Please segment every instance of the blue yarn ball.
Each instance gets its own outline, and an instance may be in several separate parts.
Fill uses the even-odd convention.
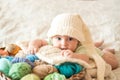
[[[39,59],[36,55],[30,54],[26,56],[26,59],[30,60],[31,62],[35,62],[34,61]]]
[[[6,56],[5,58],[9,60],[9,61],[13,61],[11,60],[15,57],[11,56]]]
[[[32,69],[34,67],[34,63],[32,63],[32,62],[25,58],[16,57],[10,62],[14,63],[25,62],[29,64],[30,66],[31,64]]]
[[[68,78],[75,74],[79,73],[81,70],[82,72],[83,66],[80,65],[76,63],[68,62],[64,62],[66,63],[63,63],[59,65],[55,66],[58,70],[60,74],[66,75],[64,76],[67,78]]]

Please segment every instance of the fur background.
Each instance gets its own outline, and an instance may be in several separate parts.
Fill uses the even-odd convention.
[[[42,38],[46,38],[46,34],[52,20],[55,16],[61,13],[79,13],[83,19],[90,29],[92,34],[93,34],[93,39],[96,41],[102,40],[102,38],[105,42],[106,43],[102,46],[105,47],[110,47],[115,48],[115,50],[119,53],[117,54],[116,54],[119,60],[120,54],[120,0],[0,0],[0,46],[3,46],[8,43],[14,43],[18,41],[28,41],[37,38],[37,37]],[[113,71],[115,72],[119,80],[120,80],[120,77],[118,77],[120,74],[120,68],[117,69]]]

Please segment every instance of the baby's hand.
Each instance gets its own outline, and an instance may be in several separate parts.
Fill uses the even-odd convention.
[[[62,50],[61,53],[62,56],[67,57],[72,57],[73,53],[71,50]]]
[[[38,52],[39,49],[42,45],[41,40],[35,39],[37,40],[34,40],[30,42],[29,43],[27,51],[27,53],[32,54],[36,54],[34,53]]]
[[[28,46],[27,53],[30,54],[35,54],[37,51],[38,53],[39,47],[32,46]]]

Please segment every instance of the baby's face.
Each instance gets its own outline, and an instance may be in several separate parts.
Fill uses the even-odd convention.
[[[67,36],[55,35],[57,36],[52,37],[52,42],[53,46],[61,49],[62,50],[68,50],[75,51],[75,49],[76,49],[78,44],[78,40],[74,38]]]

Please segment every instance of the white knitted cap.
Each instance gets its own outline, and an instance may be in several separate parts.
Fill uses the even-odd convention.
[[[74,38],[80,41],[84,41],[84,37],[82,28],[83,26],[83,22],[79,15],[77,14],[69,14],[65,13],[67,14],[61,14],[55,17],[52,22],[51,24],[51,28],[49,30],[47,34],[48,37],[52,37],[56,35],[66,35]]]

